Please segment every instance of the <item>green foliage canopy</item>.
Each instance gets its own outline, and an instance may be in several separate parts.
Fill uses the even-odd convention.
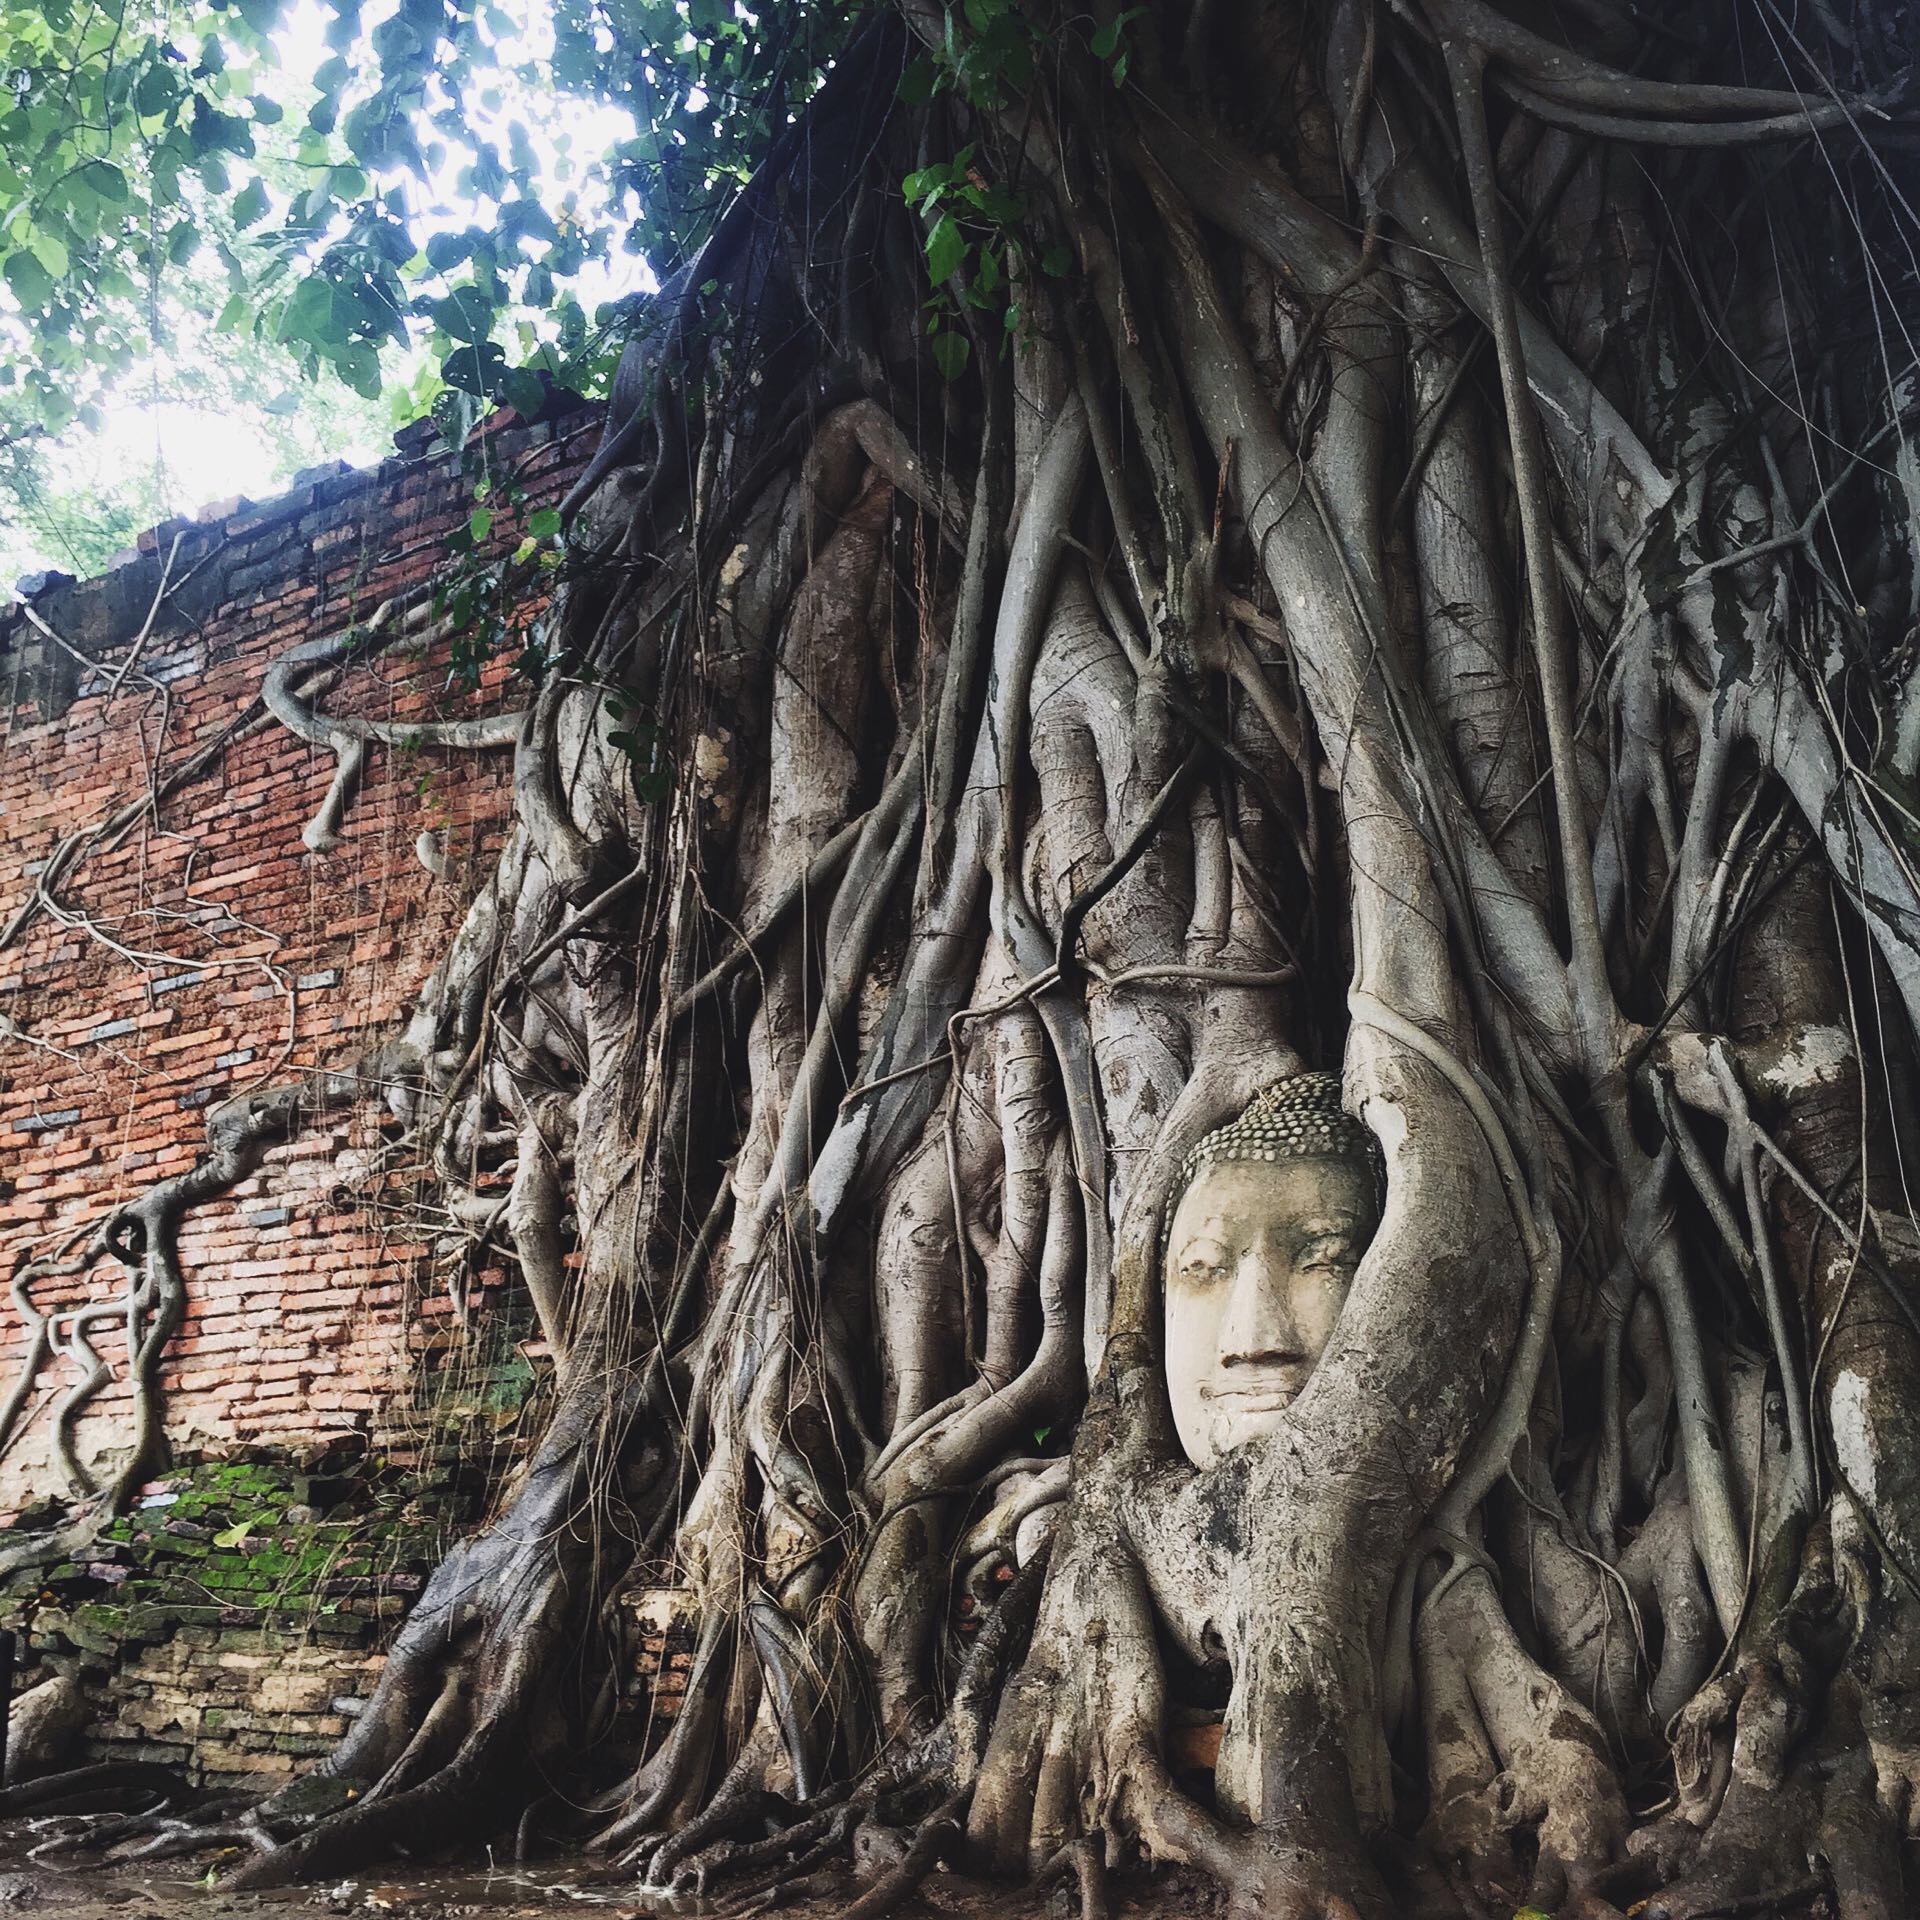
[[[662,276],[687,258],[846,41],[859,0],[306,0],[6,0],[0,7],[0,389],[12,419],[55,431],[96,416],[120,376],[166,347],[166,315],[185,308],[229,333],[279,345],[309,377],[334,376],[368,397],[393,384],[400,348],[426,348],[437,372],[416,395],[466,417],[502,401],[534,404],[536,368],[590,392],[607,377],[626,317],[582,298],[618,251],[641,255]],[[598,152],[575,152],[572,128],[618,129]]]

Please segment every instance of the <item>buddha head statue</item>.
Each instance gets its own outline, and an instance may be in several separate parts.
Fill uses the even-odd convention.
[[[1384,1192],[1383,1158],[1371,1133],[1342,1107],[1337,1076],[1306,1072],[1280,1081],[1259,1093],[1237,1119],[1200,1139],[1184,1159],[1173,1187],[1162,1261],[1167,1379],[1175,1427],[1188,1459],[1204,1469],[1241,1444],[1273,1431],[1324,1353],[1358,1266],[1379,1221]]]

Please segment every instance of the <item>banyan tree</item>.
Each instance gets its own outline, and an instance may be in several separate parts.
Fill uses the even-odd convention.
[[[402,1626],[377,1696],[312,1784],[249,1815],[251,1885],[490,1839],[589,1848],[648,1900],[740,1905],[867,1881],[855,1912],[886,1911],[940,1858],[982,1875],[1076,1874],[1090,1914],[1112,1867],[1170,1863],[1221,1883],[1232,1912],[1317,1920],[1405,1913],[1837,1911],[1895,1920],[1920,1883],[1920,1281],[1912,1091],[1920,1064],[1920,380],[1912,14],[1884,3],[1227,0],[1118,9],[908,0],[855,17],[816,91],[629,344],[519,710],[452,735],[514,756],[514,818],[502,855],[406,1027],[373,1057],[216,1112],[202,1168],[121,1210],[102,1232],[177,1292],[172,1230],[319,1105],[384,1100],[464,1218],[498,1215],[557,1362],[552,1421],[485,1528],[452,1552]],[[609,1695],[599,1624],[632,1584],[682,1586],[698,1633],[685,1705],[632,1772],[595,1771]],[[274,669],[273,711],[340,756],[322,837],[382,734],[307,693],[309,671],[434,627],[424,592]]]

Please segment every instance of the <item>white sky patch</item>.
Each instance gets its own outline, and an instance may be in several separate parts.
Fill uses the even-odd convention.
[[[291,475],[283,471],[286,450],[272,438],[264,418],[183,402],[160,402],[112,412],[96,436],[101,462],[109,468],[123,459],[130,465],[153,461],[159,448],[172,512],[190,514],[211,503],[238,495],[262,497],[282,488]],[[332,457],[368,466],[393,451],[391,443],[370,435],[354,434],[341,441]]]

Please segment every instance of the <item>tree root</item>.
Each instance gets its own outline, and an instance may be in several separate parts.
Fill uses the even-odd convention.
[[[134,1796],[171,1806],[192,1795],[177,1771],[150,1762],[108,1762],[91,1765],[0,1788],[0,1819],[26,1814],[92,1813],[111,1809],[115,1802]]]
[[[1603,1736],[1594,1716],[1530,1659],[1513,1633],[1485,1569],[1473,1565],[1455,1573],[1427,1602],[1420,1627],[1429,1732],[1451,1753],[1451,1778],[1434,1808],[1435,1839],[1477,1879],[1508,1879],[1514,1867],[1498,1867],[1498,1840],[1530,1834],[1535,1862],[1525,1901],[1536,1907],[1610,1913],[1598,1890],[1625,1843],[1629,1821]]]

